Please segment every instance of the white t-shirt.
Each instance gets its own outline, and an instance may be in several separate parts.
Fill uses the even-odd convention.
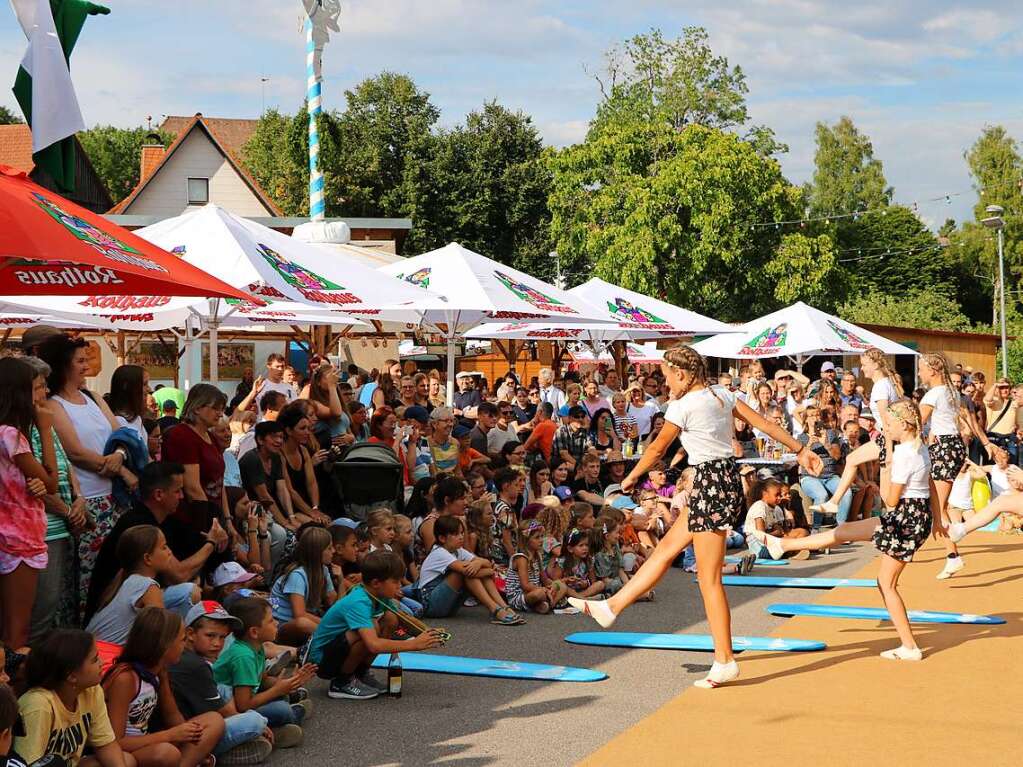
[[[276,384],[266,379],[263,383],[258,395],[256,397],[256,401],[258,416],[262,417],[261,401],[267,392],[272,391],[283,393],[289,403],[296,398],[295,390],[291,385],[282,381]]]
[[[926,392],[921,401],[921,405],[930,405],[933,409],[929,422],[930,433],[936,436],[958,435],[958,407],[950,401],[948,390],[944,384],[932,388]],[[958,401],[958,395],[954,398]]]
[[[743,529],[747,536],[757,530],[756,519],[764,519],[764,531],[769,531],[784,521],[785,517],[783,509],[776,506],[770,506],[761,499],[752,504],[748,512]]]
[[[890,404],[899,398],[896,388],[890,378],[884,378],[874,383],[870,393],[869,404],[871,411],[875,417],[878,428],[883,430],[884,423],[878,401],[885,400]]]
[[[474,559],[474,555],[463,548],[459,548],[455,554],[439,545],[435,545],[426,558],[421,566],[419,579],[417,583],[417,588],[422,588],[446,573],[451,564],[457,562],[467,562]]]
[[[1008,481],[1007,473],[998,467],[993,465],[990,470],[991,498],[993,499],[1002,494],[1008,492],[1012,489]]]
[[[972,496],[972,479],[969,472],[963,472],[958,475],[954,481],[948,500],[949,505],[961,510],[972,510],[974,507]]]
[[[513,427],[510,425],[504,430],[495,425],[487,434],[487,453],[498,454],[507,442],[519,442],[518,437]]]
[[[791,425],[791,431],[792,435],[798,438],[801,434],[805,433],[804,427],[795,416],[795,412],[797,408],[807,406],[807,400],[797,403],[791,395],[787,395],[784,405],[785,410],[788,416],[788,420]]]
[[[930,462],[927,446],[921,442],[916,446],[911,442],[898,443],[893,452],[891,475],[891,483],[903,485],[902,498],[929,498]]]
[[[688,455],[690,465],[726,458],[733,457],[732,439],[734,434],[733,413],[735,405],[735,395],[722,385],[689,392],[681,398],[670,402],[665,415],[667,421],[679,427],[679,440]]]
[[[647,401],[642,406],[638,407],[630,402],[627,408],[627,414],[635,419],[638,429],[639,436],[643,436],[649,433],[651,421],[654,415],[660,412],[656,402]]]

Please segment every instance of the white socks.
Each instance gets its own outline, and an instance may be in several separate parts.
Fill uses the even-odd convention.
[[[613,612],[607,602],[602,600],[589,600],[572,597],[568,597],[569,604],[591,617],[603,628],[609,628],[614,622],[617,616]]]
[[[953,543],[957,543],[965,537],[966,533],[966,525],[962,522],[952,522],[948,528],[948,534],[950,539]]]
[[[918,648],[909,649],[903,646],[894,649],[885,651],[880,653],[881,657],[889,660],[912,661],[918,661],[922,660],[922,651]]]
[[[715,661],[712,666],[707,676],[703,679],[695,682],[694,686],[703,689],[713,689],[723,684],[733,681],[739,677],[739,668],[737,662],[734,660],[728,663],[724,664]]]

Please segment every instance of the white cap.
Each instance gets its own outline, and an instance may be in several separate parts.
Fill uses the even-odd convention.
[[[237,562],[229,561],[221,564],[214,571],[211,580],[213,587],[219,587],[233,583],[245,583],[257,577],[257,574],[247,571]]]

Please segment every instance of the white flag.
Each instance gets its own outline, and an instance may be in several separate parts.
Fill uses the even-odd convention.
[[[31,126],[33,141],[33,154],[84,129],[85,125],[75,93],[69,71],[55,27],[49,0],[10,0],[30,43],[20,65],[32,79],[31,110]]]

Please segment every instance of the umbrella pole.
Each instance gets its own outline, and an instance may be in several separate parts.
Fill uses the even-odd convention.
[[[190,313],[186,318],[185,323],[185,333],[182,340],[183,350],[184,369],[183,378],[183,389],[187,391],[193,384],[194,371],[193,367],[194,321],[193,317]]]
[[[451,331],[451,325],[449,325],[447,336],[447,372],[446,397],[447,407],[453,407],[454,382],[455,380],[454,366],[455,352],[454,337]]]

